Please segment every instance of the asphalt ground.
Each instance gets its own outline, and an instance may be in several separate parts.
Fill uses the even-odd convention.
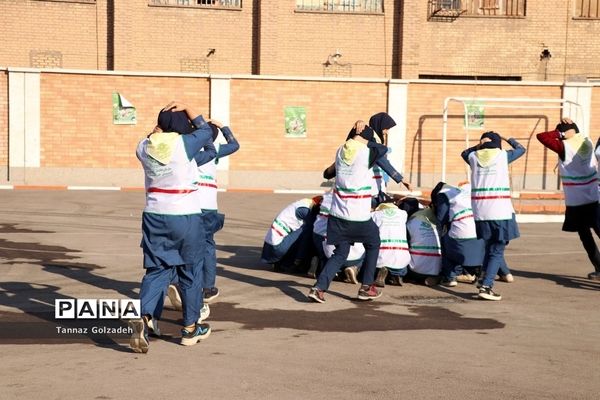
[[[399,287],[386,287],[380,300],[365,303],[354,300],[359,286],[334,281],[323,305],[309,302],[305,296],[314,281],[304,276],[277,273],[258,262],[264,234],[278,211],[303,195],[247,193],[220,193],[219,205],[226,216],[225,228],[217,234],[219,298],[211,306],[212,336],[193,347],[178,345],[180,313],[166,308],[161,325],[165,337],[151,339],[148,355],[129,352],[126,335],[94,334],[75,335],[60,333],[57,328],[98,321],[67,321],[54,319],[54,303],[57,298],[93,299],[136,298],[143,272],[139,245],[143,192],[47,191],[1,191],[0,214],[0,399],[157,399],[178,397],[225,399],[600,399],[600,283],[584,279],[592,269],[576,234],[561,232],[559,223],[520,223],[522,237],[509,244],[505,255],[516,279],[512,284],[497,282],[494,288],[504,296],[500,303],[476,300],[474,285],[460,284],[456,288],[428,287],[410,284]]]

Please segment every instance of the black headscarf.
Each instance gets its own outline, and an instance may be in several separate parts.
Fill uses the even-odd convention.
[[[441,191],[445,184],[444,182],[440,181],[431,192],[431,202],[435,205],[437,201],[437,197],[440,191]]]
[[[557,123],[556,130],[563,133],[571,129],[573,129],[577,132],[575,133],[579,133],[579,130],[576,124],[574,123],[566,123],[562,122],[558,124]]]
[[[212,131],[212,138],[213,142],[215,141],[219,133],[219,129],[217,126],[210,122],[208,122],[208,124]]]
[[[390,115],[384,112],[380,112],[372,116],[369,120],[369,125],[375,132],[381,140],[382,143],[384,143],[383,130],[392,128],[392,127],[396,126],[396,123]]]
[[[161,111],[158,116],[157,122],[161,129],[165,132],[176,132],[182,134],[187,134],[193,132],[194,128],[187,116],[186,112],[180,111]]]
[[[488,132],[483,133],[480,139],[487,138],[489,138],[491,141],[483,143],[480,147],[480,148],[487,149],[495,149],[493,148],[501,149],[502,147],[501,145],[502,141],[501,136],[497,133],[492,131],[488,131]]]

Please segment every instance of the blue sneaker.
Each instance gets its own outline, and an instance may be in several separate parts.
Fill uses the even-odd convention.
[[[210,335],[211,331],[210,325],[206,323],[202,323],[200,324],[196,324],[195,329],[191,332],[184,328],[181,332],[182,332],[181,345],[188,346],[195,345],[198,341],[206,339]]]
[[[143,318],[130,320],[127,322],[133,331],[133,332],[130,338],[130,347],[134,352],[139,353],[147,353],[149,348],[148,331],[147,324]]]

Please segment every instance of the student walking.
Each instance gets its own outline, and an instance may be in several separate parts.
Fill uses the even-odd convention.
[[[211,330],[208,324],[198,323],[202,300],[202,263],[197,261],[203,259],[205,250],[204,240],[205,234],[201,218],[203,211],[193,195],[196,190],[197,165],[194,156],[205,149],[204,156],[215,157],[215,151],[212,145],[211,129],[200,115],[195,114],[189,107],[177,102],[172,102],[159,113],[157,125],[152,133],[138,144],[136,154],[145,171],[146,203],[142,217],[142,240],[145,274],[142,280],[140,292],[142,319],[131,321],[133,332],[129,344],[135,352],[146,353],[149,345],[148,336],[149,324],[162,308],[165,291],[175,274],[178,278],[183,302],[183,324],[181,345],[193,345],[209,336]]]

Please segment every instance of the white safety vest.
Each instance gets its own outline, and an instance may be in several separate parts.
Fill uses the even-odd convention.
[[[508,161],[507,152],[501,149],[485,149],[472,152],[469,156],[469,163],[471,167],[471,182],[472,186],[471,193],[472,207],[475,220],[510,220],[514,211],[511,200],[510,180],[508,170]],[[484,163],[479,159],[484,157],[482,152],[495,151],[488,162]]]
[[[591,139],[577,135],[569,139],[563,141],[565,150],[564,161],[560,160],[559,165],[559,169],[562,182],[566,206],[575,206],[598,202],[599,198],[598,190],[597,161],[594,155],[594,150]]]
[[[371,191],[373,180],[373,175],[371,170],[368,165],[370,152],[368,147],[365,144],[358,152],[351,165],[346,164],[342,159],[342,150],[344,146],[339,148],[336,157],[336,174],[331,211],[330,214],[338,218],[351,221],[367,221],[370,219],[371,203]]]
[[[404,268],[409,265],[411,258],[408,245],[406,224],[407,222],[407,213],[403,210],[401,210],[396,207],[377,209],[372,214],[372,219],[379,228],[380,242],[380,249],[377,264],[377,268],[384,267],[395,269],[399,269]]]
[[[218,210],[217,199],[217,190],[218,188],[216,179],[217,169],[217,165],[214,159],[198,167],[198,173],[197,180],[198,190],[196,193],[197,200],[200,204],[203,210]]]
[[[161,163],[148,154],[147,148],[150,140],[146,138],[139,142],[136,152],[138,158],[142,164],[145,174],[146,204],[144,212],[168,215],[182,215],[197,214],[202,212],[202,208],[195,199],[194,195],[198,188],[195,183],[197,172],[197,166],[195,160],[189,160],[185,150],[184,143],[180,135],[175,142],[171,158],[167,164]]]
[[[441,244],[434,217],[430,208],[415,212],[409,219],[407,223],[407,230],[410,236],[409,249],[411,257],[410,268],[418,273],[426,275],[438,275],[441,269]]]
[[[276,246],[282,242],[289,234],[301,228],[305,221],[296,217],[296,211],[298,208],[305,207],[310,209],[312,205],[312,199],[301,199],[285,207],[277,216],[273,222],[266,235],[264,241],[269,244]]]
[[[449,237],[456,239],[477,239],[476,229],[471,202],[471,184],[465,184],[460,187],[456,187],[449,185],[444,185],[439,193],[445,195],[449,202],[449,222],[450,228],[448,232]]]
[[[377,196],[381,190],[381,192],[386,192],[386,184],[384,178],[384,171],[378,165],[374,165],[372,169],[373,179],[372,189],[371,192],[372,196]]]

